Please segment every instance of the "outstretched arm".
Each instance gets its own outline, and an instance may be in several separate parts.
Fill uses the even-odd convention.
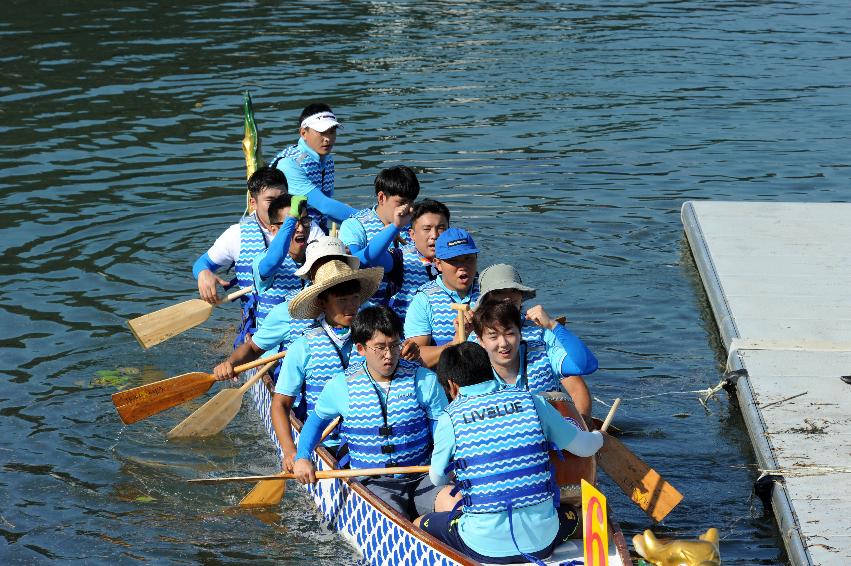
[[[357,212],[355,209],[341,202],[326,196],[320,189],[315,188],[306,193],[308,205],[317,210],[334,221],[340,223]]]

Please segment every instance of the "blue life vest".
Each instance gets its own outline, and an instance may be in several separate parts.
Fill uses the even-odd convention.
[[[385,403],[366,369],[365,362],[351,365],[347,375],[349,399],[349,411],[341,426],[341,433],[348,445],[351,468],[363,468],[420,465],[428,462],[432,445],[431,432],[425,408],[420,405],[416,392],[416,371],[421,366],[401,359],[392,379]]]
[[[304,288],[306,283],[305,280],[294,274],[301,266],[294,261],[291,256],[287,255],[284,260],[283,264],[274,272],[272,285],[265,290],[259,295],[256,308],[256,319],[258,328],[261,325],[263,320],[275,306],[287,300],[287,294],[293,291],[298,292]]]
[[[532,393],[541,393],[553,391],[561,391],[560,377],[553,372],[547,352],[547,344],[539,340],[527,341],[521,342],[520,351],[522,371],[526,379],[526,389]]]
[[[328,335],[323,327],[317,323],[303,334],[307,341],[307,350],[309,358],[304,369],[305,379],[303,386],[303,394],[306,401],[306,412],[312,411],[323,388],[334,376],[345,371],[349,364],[343,353]]]
[[[292,159],[304,172],[313,185],[320,188],[323,194],[330,198],[334,196],[335,176],[335,170],[333,156],[329,154],[323,161],[319,161],[310,154],[303,150],[296,144],[286,148],[279,153],[271,163],[271,167],[276,168],[280,159]],[[327,235],[328,227],[327,217],[314,208],[308,206],[308,213]]]
[[[526,318],[524,312],[523,316],[523,320],[521,328],[521,335],[522,339],[528,342],[533,341],[544,341],[545,328],[536,324],[532,321]]]
[[[234,264],[234,269],[239,286],[243,289],[253,286],[253,275],[252,264],[256,256],[267,249],[265,236],[254,213],[241,221],[239,225],[240,233],[240,248],[239,255]],[[256,319],[256,310],[258,299],[256,291],[242,297],[242,304],[243,308],[242,321],[234,346],[234,348],[244,341],[246,335],[255,333],[257,328]]]
[[[454,322],[457,316],[456,311],[452,310],[451,305],[455,302],[451,295],[435,280],[420,288],[419,292],[426,293],[432,312],[432,331],[431,336],[436,346],[440,346],[451,342],[455,336],[455,329]],[[478,300],[479,292],[478,276],[476,277],[470,291],[462,302],[468,304],[473,304]]]
[[[366,235],[367,243],[377,236],[386,227],[377,214],[374,208],[365,208],[358,211],[351,217],[360,223]],[[371,299],[375,304],[388,305],[391,297],[394,295],[400,284],[391,281],[392,271],[386,273],[380,284],[378,289]],[[406,244],[410,243],[407,229],[403,229],[399,234]],[[400,245],[394,240],[389,249],[391,252],[397,249]]]
[[[439,273],[437,269],[420,254],[413,244],[402,248],[401,258],[402,280],[398,290],[392,297],[388,306],[397,313],[403,321],[411,301],[417,289],[435,280]]]
[[[450,417],[455,436],[455,452],[453,461],[445,472],[455,471],[456,485],[464,495],[461,504],[464,513],[496,513],[533,505],[549,500],[558,507],[559,494],[552,475],[548,451],[552,444],[546,440],[531,394],[526,391],[510,388],[479,395],[457,397],[446,409]]]

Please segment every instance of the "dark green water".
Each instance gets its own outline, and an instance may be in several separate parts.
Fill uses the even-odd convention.
[[[304,498],[290,492],[278,515],[254,515],[232,510],[242,490],[187,486],[183,480],[216,471],[271,472],[276,464],[256,418],[246,409],[223,435],[202,443],[166,443],[164,433],[201,403],[182,407],[130,427],[122,426],[109,401],[115,385],[97,371],[123,369],[131,384],[213,366],[226,353],[225,338],[237,314],[223,307],[209,323],[145,353],[123,324],[129,318],[195,295],[190,264],[241,211],[243,184],[241,90],[251,89],[267,157],[295,139],[299,109],[316,98],[328,101],[345,121],[336,149],[338,197],[357,207],[371,202],[372,179],[381,167],[402,163],[417,168],[426,195],[449,203],[455,224],[471,228],[484,251],[481,266],[500,260],[516,264],[550,311],[567,314],[570,327],[588,341],[602,362],[590,383],[596,398],[626,397],[616,423],[628,431],[623,439],[686,495],[657,533],[693,537],[714,525],[721,530],[724,564],[784,564],[785,559],[774,522],[750,496],[754,459],[737,410],[722,396],[705,412],[691,392],[719,382],[723,352],[678,220],[685,199],[836,201],[851,197],[848,146],[851,93],[851,7],[836,0],[821,2],[753,2],[435,3],[355,2],[346,4],[225,2],[202,7],[181,3],[5,3],[0,21],[0,273],[6,282],[0,301],[0,558],[4,564],[78,561],[87,563],[338,564],[354,560],[343,540],[320,530]],[[650,524],[604,477],[611,503],[629,536]]]

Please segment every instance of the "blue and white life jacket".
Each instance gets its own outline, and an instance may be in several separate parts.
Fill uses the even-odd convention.
[[[341,426],[341,434],[348,445],[349,457],[352,468],[363,468],[420,465],[428,462],[432,445],[430,427],[425,409],[418,401],[416,391],[416,371],[421,366],[401,359],[393,377],[384,403],[377,387],[367,372],[365,362],[351,365],[347,375],[349,399],[349,411]]]
[[[253,286],[253,273],[252,264],[257,255],[265,251],[267,247],[265,235],[254,213],[242,220],[239,225],[240,233],[240,248],[239,255],[234,263],[235,276],[241,289]],[[239,346],[245,339],[245,335],[256,333],[256,309],[258,301],[257,293],[253,292],[242,297],[242,322],[234,346]]]
[[[435,280],[439,273],[435,266],[421,255],[413,244],[401,249],[401,267],[402,271],[401,284],[398,290],[391,298],[388,306],[398,314],[400,319],[404,320],[409,306],[417,289]]]
[[[349,361],[342,352],[328,335],[323,327],[317,323],[303,334],[307,341],[307,350],[309,358],[304,369],[305,379],[302,392],[306,402],[306,412],[312,411],[321,392],[327,383],[336,375],[345,371],[349,365]]]
[[[335,169],[333,156],[329,154],[321,162],[296,144],[283,149],[273,160],[270,166],[276,168],[280,160],[290,158],[302,169],[309,180],[322,191],[324,195],[330,198],[334,196],[335,176]],[[327,217],[314,208],[308,206],[308,213],[327,235],[328,227]]]
[[[537,504],[549,500],[558,507],[559,494],[552,475],[548,451],[552,444],[546,440],[531,394],[520,389],[510,388],[479,395],[457,397],[446,409],[450,417],[455,436],[455,452],[453,461],[445,472],[455,471],[456,485],[464,495],[461,504],[464,513],[489,513],[502,512]]]
[[[436,346],[440,346],[451,342],[455,336],[455,329],[454,322],[457,316],[456,311],[452,310],[451,306],[455,301],[448,291],[435,280],[420,288],[419,292],[426,293],[432,312],[432,331],[431,336]],[[462,302],[468,304],[473,304],[478,300],[479,292],[478,276],[476,278],[470,291]]]
[[[261,325],[263,320],[275,306],[285,301],[289,292],[299,292],[305,287],[306,281],[294,274],[301,266],[293,260],[291,256],[286,255],[283,263],[274,273],[272,285],[259,294],[256,309],[256,318],[258,327]]]
[[[291,344],[303,335],[307,330],[316,325],[315,319],[298,319],[290,318],[287,333],[277,348],[278,352],[289,350]],[[286,305],[302,290],[298,289],[288,291],[281,304],[285,305],[279,308],[286,308]],[[273,382],[277,382],[282,362],[276,365],[271,374]],[[306,411],[300,411],[296,415],[303,416]],[[305,286],[310,285],[306,281]],[[296,404],[300,404],[300,400]]]
[[[553,391],[561,391],[560,378],[553,372],[547,352],[547,346],[545,342],[538,340],[524,341],[520,344],[521,372],[525,377],[526,389],[532,393],[541,393]]]
[[[374,208],[365,208],[358,211],[351,217],[360,223],[366,235],[367,243],[374,238],[386,227],[379,217]],[[372,302],[383,305],[388,305],[391,297],[395,294],[400,285],[401,277],[398,282],[390,280],[394,272],[391,269],[382,280],[377,291],[372,298]],[[406,245],[410,243],[410,240],[407,229],[400,231],[399,235]],[[388,249],[392,252],[399,248],[399,244],[395,240]],[[398,259],[394,256],[394,262]]]

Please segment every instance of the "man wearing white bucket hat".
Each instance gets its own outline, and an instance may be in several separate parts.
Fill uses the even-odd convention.
[[[357,210],[341,202],[333,199],[335,183],[334,162],[332,152],[340,123],[328,105],[323,103],[313,103],[304,108],[299,119],[299,139],[297,144],[286,148],[277,155],[270,165],[283,171],[287,179],[290,194],[307,196],[308,214],[314,218],[321,228],[328,233],[327,218],[339,223],[353,215]]]

